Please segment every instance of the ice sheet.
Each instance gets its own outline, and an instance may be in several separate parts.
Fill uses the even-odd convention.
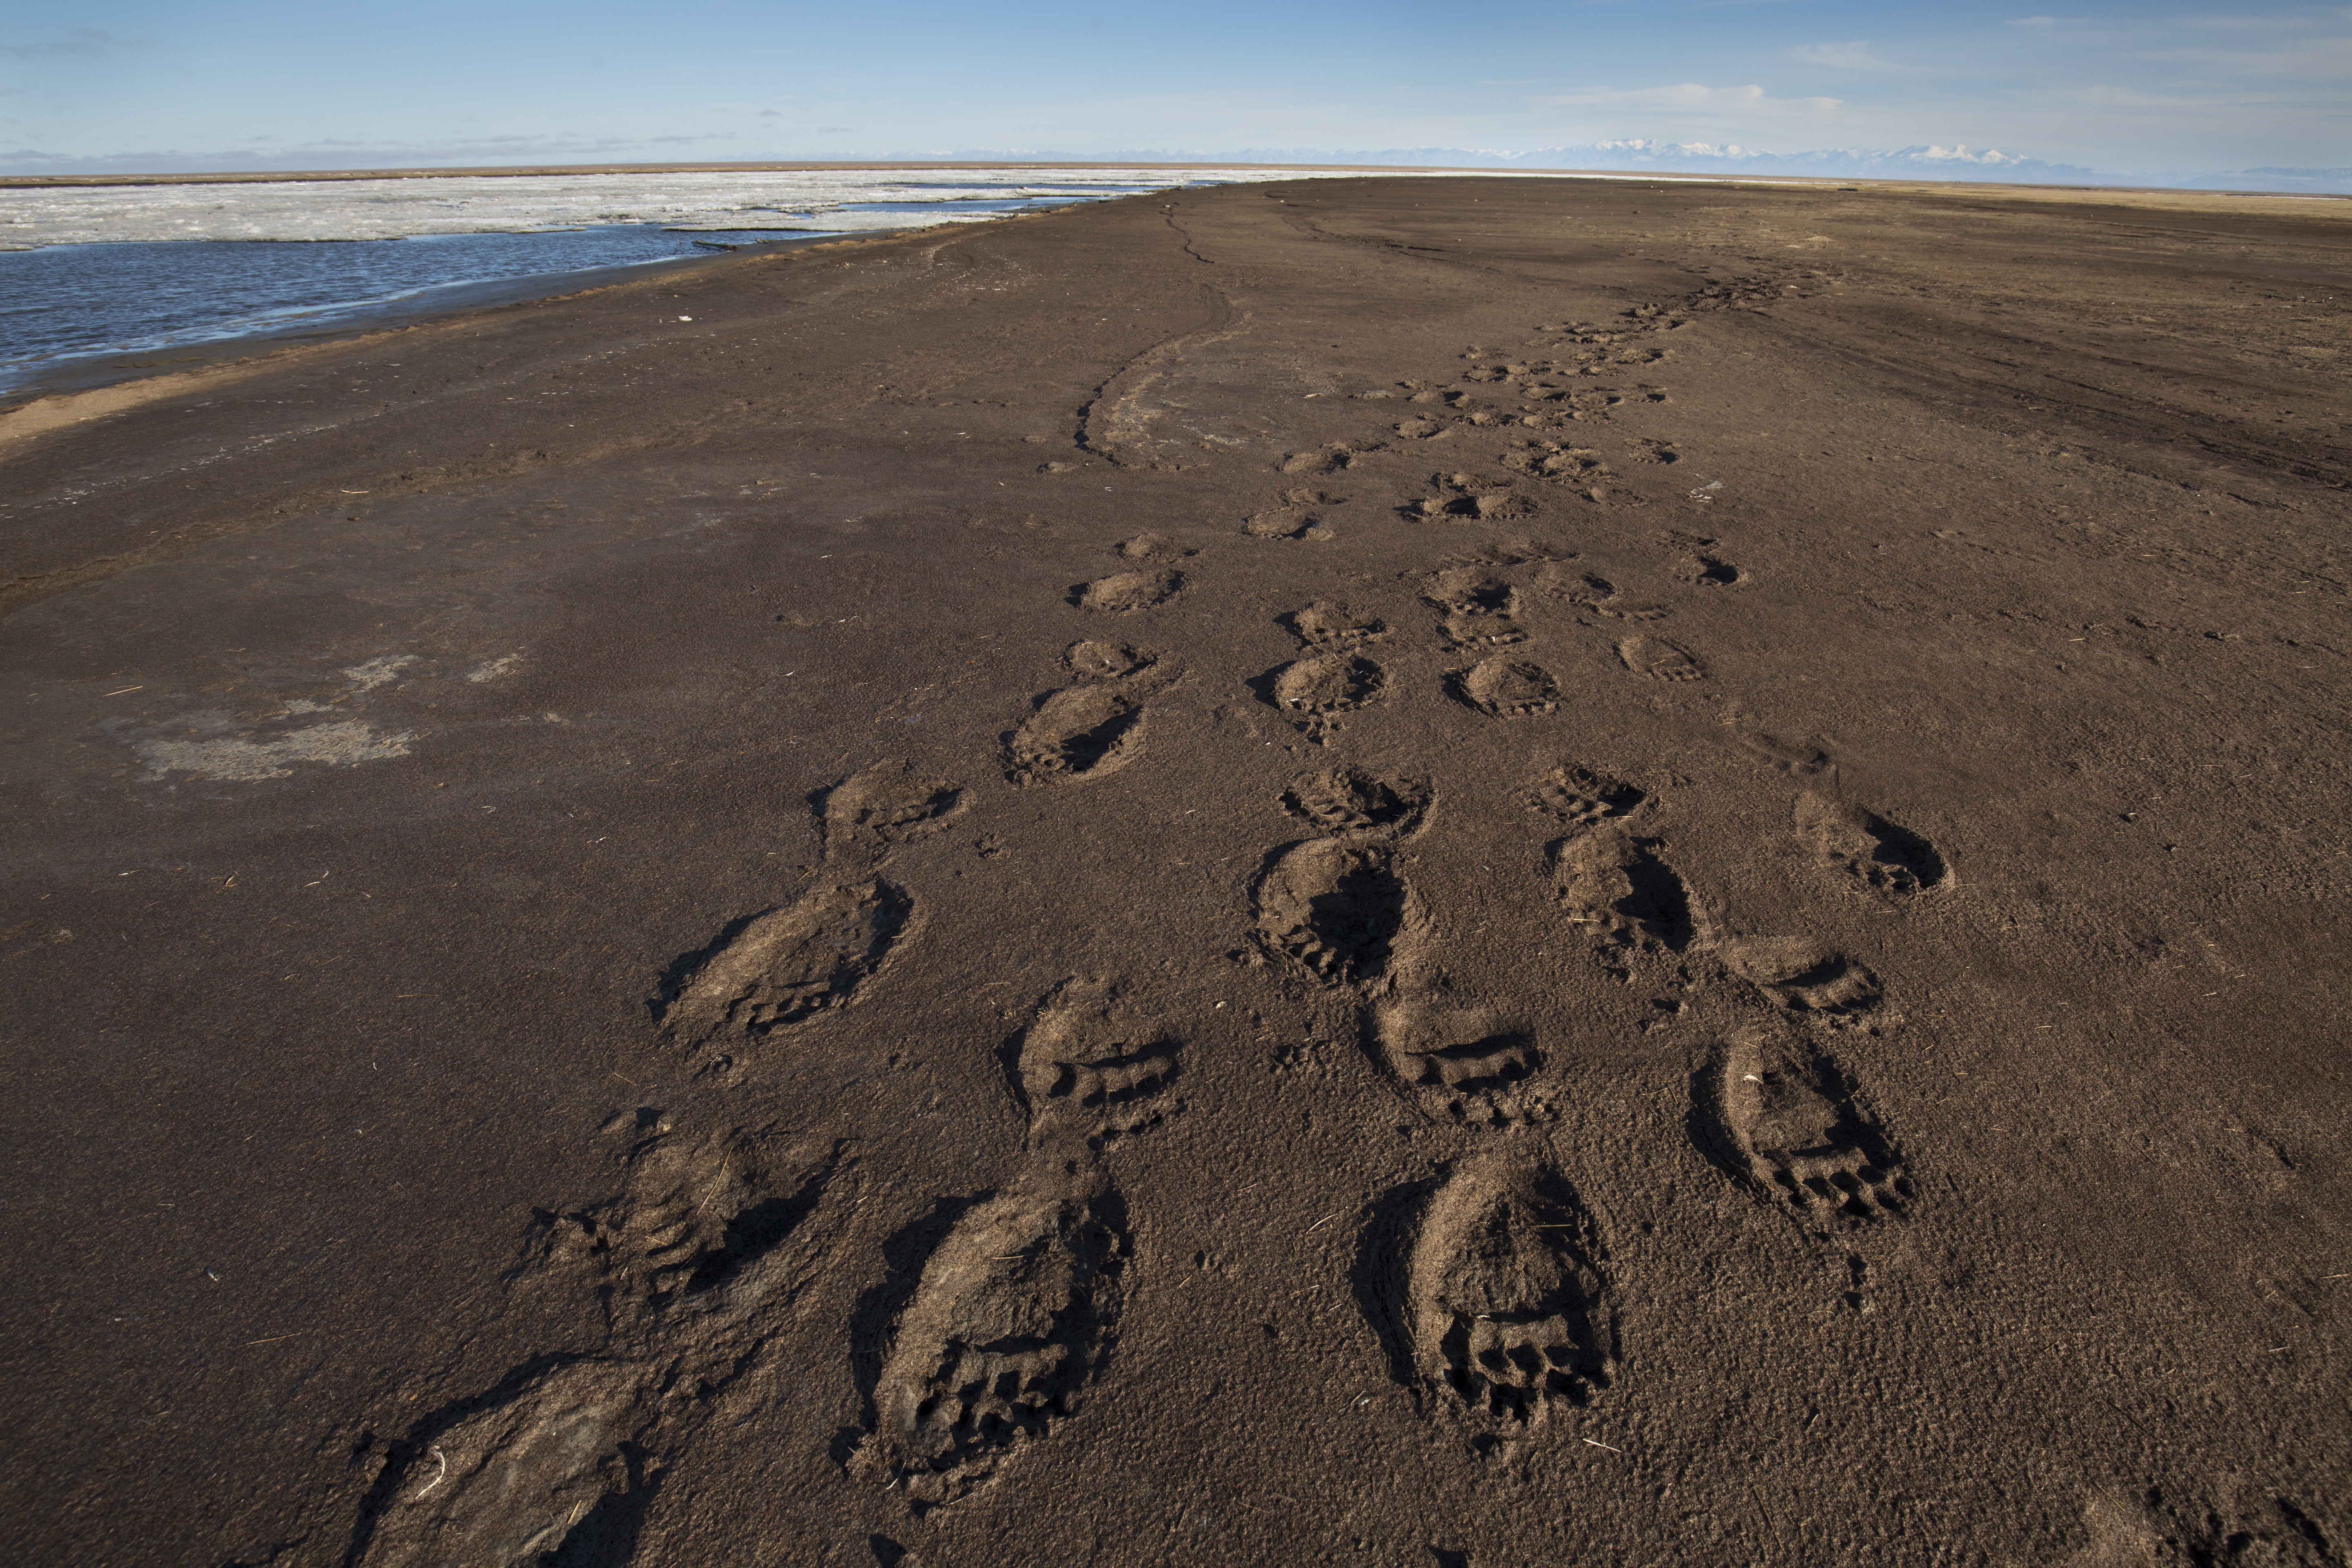
[[[469,176],[346,181],[0,189],[0,249],[67,244],[177,240],[371,240],[441,234],[523,232],[616,224],[657,224],[673,227],[796,232],[861,232],[920,224],[980,221],[1002,215],[1001,203],[1097,198],[1187,184],[1314,177],[1289,171],[1202,166],[1196,168],[848,171]]]

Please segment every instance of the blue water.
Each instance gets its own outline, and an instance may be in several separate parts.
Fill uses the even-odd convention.
[[[530,279],[545,279],[548,293],[588,284],[578,274],[708,256],[717,249],[823,236],[786,235],[772,230],[678,232],[650,224],[619,224],[558,232],[441,235],[349,242],[226,241],[194,240],[65,245],[0,254],[0,391],[26,386],[89,361],[241,339],[348,330],[386,315],[413,316],[485,303],[481,285],[512,283],[504,298],[529,298]],[[957,215],[1014,212],[1089,197],[1056,197],[856,204],[843,210],[937,221],[947,205]],[[926,189],[1003,188],[940,183]]]

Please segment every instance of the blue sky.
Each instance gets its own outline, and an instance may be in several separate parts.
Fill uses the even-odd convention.
[[[957,151],[1445,147],[1522,151],[1633,136],[1779,150],[1968,143],[2126,174],[2352,164],[2352,6],[2070,5],[2063,16],[1962,3],[1931,7],[1777,0],[1475,0],[983,5],[908,0],[887,6],[688,0],[667,10],[606,0],[541,4],[426,0],[397,9],[268,0],[89,0],[71,8],[16,5],[0,21],[0,171],[29,173],[100,166],[166,168],[847,158]]]

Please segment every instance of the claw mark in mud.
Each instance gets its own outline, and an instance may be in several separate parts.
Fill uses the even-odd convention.
[[[1495,658],[1483,660],[1454,678],[1454,692],[1464,703],[1491,717],[1524,717],[1549,713],[1556,710],[1559,698],[1558,684],[1545,668],[1531,662]]]
[[[845,1163],[845,1148],[838,1141],[786,1142],[764,1132],[695,1139],[676,1131],[667,1118],[647,1110],[651,1129],[625,1156],[626,1177],[622,1194],[605,1202],[564,1214],[542,1214],[530,1265],[589,1269],[618,1328],[642,1325],[680,1308],[706,1305],[738,1315],[797,1287],[791,1276],[806,1262],[789,1255],[782,1243],[799,1232]]]
[[[1645,334],[1671,331],[1685,324],[1686,317],[1643,306],[1650,313],[1628,312],[1623,321],[1607,326],[1555,324],[1537,329],[1547,335],[1528,346],[1566,352],[1557,358],[1512,358],[1473,345],[1461,356],[1469,363],[1461,378],[1480,390],[1408,380],[1357,395],[1366,401],[1401,400],[1433,407],[1393,425],[1394,434],[1410,440],[1441,439],[1466,428],[1507,426],[1553,431],[1579,422],[1605,422],[1622,406],[1668,403],[1664,391],[1648,385],[1627,391],[1585,384],[1577,378],[1596,375],[1607,365],[1646,364],[1670,358],[1670,351],[1637,341]],[[1639,504],[1641,498],[1594,483],[1603,470],[1577,476],[1590,500]],[[1679,455],[1663,442],[1648,441],[1636,449],[1637,461],[1671,462]],[[1557,444],[1527,442],[1522,449],[1559,453]],[[1546,477],[1564,479],[1569,474],[1557,470]]]
[[[1912,1191],[1899,1154],[1877,1121],[1856,1103],[1853,1088],[1835,1063],[1793,1037],[1759,1027],[1737,1035],[1702,1074],[1694,1100],[1693,1125],[1702,1153],[1749,1189],[1843,1224],[1901,1215]]]
[[[1423,598],[1436,607],[1465,615],[1507,617],[1517,613],[1518,595],[1509,583],[1487,570],[1475,566],[1443,570],[1433,575]]]
[[[1245,333],[1250,320],[1247,312],[1237,312],[1223,291],[1202,285],[1201,290],[1206,318],[1199,327],[1162,341],[1126,362],[1097,388],[1077,415],[1076,446],[1121,467],[1164,467],[1150,456],[1151,422],[1180,404],[1153,393],[1189,353]]]
[[[1072,978],[1040,1003],[1034,1020],[1007,1048],[1006,1062],[1011,1087],[1030,1118],[1032,1140],[1053,1129],[1070,1129],[1097,1150],[1118,1137],[1147,1129],[1183,1108],[1167,1093],[1180,1074],[1179,1042],[1164,1026],[1141,1009],[1122,988],[1102,980]]]
[[[1378,663],[1360,654],[1338,651],[1310,655],[1271,674],[1268,688],[1272,702],[1309,735],[1321,740],[1330,731],[1335,716],[1360,709],[1378,699],[1386,683],[1386,673]]]
[[[1296,612],[1278,618],[1306,647],[1330,648],[1354,647],[1384,637],[1389,627],[1376,616],[1353,611],[1349,606],[1328,601],[1317,601]]]
[[[914,931],[916,904],[903,887],[877,879],[814,890],[794,903],[730,925],[711,946],[677,961],[655,1005],[669,1037],[700,1047],[728,1035],[753,1040],[845,1005]]]
[[[1251,515],[1244,522],[1244,531],[1254,538],[1327,540],[1334,536],[1324,524],[1324,509],[1346,503],[1348,497],[1312,487],[1299,487],[1282,492],[1280,506]]]
[[[1614,583],[1597,574],[1553,563],[1538,570],[1535,586],[1576,606],[1608,618],[1641,622],[1661,619],[1669,613],[1667,607],[1657,604],[1625,599]]]
[[[1423,595],[1424,601],[1445,613],[1442,630],[1454,647],[1506,646],[1524,640],[1526,635],[1516,619],[1519,605],[1517,592],[1507,580],[1482,567],[1448,568],[1433,574]]]
[[[1514,618],[1474,616],[1457,612],[1448,614],[1442,622],[1440,628],[1449,648],[1463,649],[1513,646],[1526,640],[1527,633]]]
[[[1324,525],[1319,516],[1292,508],[1276,508],[1251,514],[1244,521],[1243,531],[1250,538],[1267,541],[1282,540],[1317,542],[1328,541],[1335,536],[1332,531]]]
[[[2161,1544],[2158,1562],[2210,1568],[2243,1564],[2250,1568],[2339,1568],[2346,1561],[2317,1519],[2290,1498],[2242,1476],[2231,1489],[2236,1496],[2201,1497],[2151,1486],[2143,1495],[2147,1524]],[[2139,1534],[2142,1554],[2148,1545],[2147,1534]]]
[[[1949,866],[1928,840],[1867,810],[1810,795],[1801,797],[1796,809],[1796,826],[1828,864],[1838,867],[1873,892],[1901,900],[1937,889],[1950,881]]]
[[[1686,952],[1701,934],[1699,915],[1683,880],[1657,856],[1658,842],[1605,831],[1583,833],[1551,846],[1557,897],[1570,921],[1590,928],[1603,942],[1640,951]]]
[[[1279,471],[1286,474],[1304,474],[1330,475],[1349,468],[1363,456],[1384,449],[1384,443],[1343,441],[1320,448],[1290,454],[1278,466]]]
[[[1118,553],[1125,559],[1167,564],[1199,553],[1194,550],[1180,546],[1165,537],[1157,533],[1146,532],[1125,541],[1118,547]]]
[[[1064,654],[1064,665],[1079,679],[1090,681],[1116,681],[1132,679],[1154,672],[1161,663],[1160,656],[1125,644],[1089,640],[1073,644]]]
[[[1281,798],[1284,808],[1314,828],[1335,837],[1360,835],[1390,838],[1406,837],[1418,829],[1433,796],[1427,778],[1406,775],[1385,776],[1351,767],[1341,767],[1297,779]]]
[[[1685,682],[1704,679],[1706,672],[1700,661],[1686,649],[1660,638],[1638,637],[1622,640],[1617,650],[1625,668],[1634,674],[1666,682]]]
[[[1544,1064],[1532,1029],[1490,1007],[1449,1005],[1439,996],[1400,1000],[1377,1009],[1371,1020],[1370,1046],[1376,1062],[1401,1084],[1442,1100],[1445,1109],[1456,1121],[1501,1127],[1549,1116],[1549,1104],[1521,1088]]]
[[[928,1262],[891,1346],[875,1393],[876,1426],[856,1454],[860,1472],[904,1489],[919,1509],[954,1501],[1079,1412],[1086,1387],[1104,1366],[1115,1339],[1129,1248],[1122,1206],[1114,1193],[1101,1189],[1074,1196],[1011,1192],[975,1206],[960,1219]]]
[[[1361,984],[1379,979],[1423,925],[1417,905],[1386,847],[1339,840],[1302,843],[1278,855],[1261,875],[1255,894],[1259,942],[1269,957],[1291,963],[1327,984]]]
[[[1504,619],[1519,613],[1519,590],[1487,566],[1447,566],[1440,572],[1432,572],[1427,588],[1423,588],[1422,601],[1460,616],[1492,616]]]
[[[1170,600],[1181,591],[1185,580],[1182,573],[1164,570],[1120,573],[1072,587],[1067,601],[1079,608],[1099,613],[1124,614],[1151,608]]]
[[[1421,500],[1407,503],[1400,510],[1411,519],[1491,522],[1516,521],[1532,515],[1537,509],[1531,500],[1504,490],[1480,494]]]
[[[1808,743],[1791,742],[1759,731],[1741,735],[1738,742],[1748,753],[1778,771],[1801,779],[1828,775],[1834,781],[1836,767],[1828,752]]]
[[[520,1370],[492,1392],[419,1426],[388,1465],[365,1503],[348,1562],[368,1568],[428,1568],[455,1562],[506,1564],[625,1560],[661,1476],[648,1462],[645,1443],[664,1417],[656,1368],[622,1359],[550,1357],[545,1364]]]
[[[1537,509],[1534,502],[1511,491],[1511,478],[1481,476],[1465,472],[1433,474],[1431,483],[1441,494],[1408,503],[1401,509],[1407,517],[1487,521],[1513,521],[1531,515]]]
[[[1572,763],[1551,770],[1539,780],[1525,798],[1528,807],[1578,829],[1594,828],[1604,823],[1630,816],[1648,802],[1649,796],[1635,785]]]
[[[1146,711],[1131,692],[1108,685],[1084,685],[1049,694],[1007,740],[1007,779],[1023,788],[1101,777],[1126,765],[1140,750]]]
[[[1712,554],[1693,552],[1675,566],[1675,574],[1680,580],[1699,587],[1728,586],[1737,585],[1747,581],[1747,574],[1738,567]]]
[[[1563,1181],[1549,1173],[1486,1166],[1462,1172],[1441,1187],[1421,1219],[1411,1252],[1406,1288],[1413,1370],[1427,1385],[1445,1390],[1475,1414],[1518,1425],[1539,1418],[1555,1404],[1581,1406],[1610,1384],[1615,1347],[1591,1226]]]
[[[873,764],[812,797],[827,858],[850,849],[877,858],[898,842],[937,830],[961,816],[968,804],[964,789],[950,781],[919,777],[908,763],[887,760]]]
[[[1522,440],[1501,458],[1507,467],[1538,479],[1570,487],[1584,487],[1616,477],[1595,449],[1568,446],[1532,437]]]
[[[611,1349],[594,1355],[547,1354],[527,1360],[488,1392],[435,1411],[386,1447],[386,1462],[363,1502],[344,1562],[376,1568],[435,1568],[443,1563],[625,1563],[673,1457],[688,1448],[714,1412],[716,1401],[821,1269],[830,1229],[810,1223],[847,1163],[838,1142],[779,1142],[771,1131],[699,1140],[677,1133],[655,1111],[637,1113],[653,1131],[625,1155],[628,1175],[619,1196],[572,1215],[541,1215],[521,1273],[583,1271],[605,1307]]]
[[[1793,1012],[1817,1015],[1836,1023],[1877,1008],[1885,993],[1873,972],[1845,954],[1802,938],[1747,938],[1722,943],[1722,955],[1734,971]]]

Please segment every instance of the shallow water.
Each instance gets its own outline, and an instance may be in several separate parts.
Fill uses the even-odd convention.
[[[348,243],[266,241],[237,243],[155,242],[62,246],[0,255],[0,389],[22,385],[80,359],[350,324],[394,304],[430,305],[430,296],[479,283],[654,262],[709,253],[695,243],[774,236],[683,235],[633,224],[550,234],[480,234]]]
[[[878,172],[499,177],[0,190],[0,243],[26,247],[0,250],[0,392],[70,376],[79,363],[244,339],[350,329],[383,316],[420,315],[489,303],[482,285],[513,283],[499,299],[529,298],[533,279],[554,293],[589,284],[600,270],[673,261],[737,246],[993,218],[1036,208],[1265,173],[955,171],[953,177],[898,179]]]
[[[61,245],[0,253],[0,391],[26,385],[86,359],[352,325],[396,307],[402,313],[430,313],[436,298],[487,283],[544,278],[559,290],[584,272],[681,259],[748,245],[940,220],[939,201],[859,204],[845,228],[673,229],[652,224],[605,224],[554,232],[436,234],[352,242],[165,240]],[[956,216],[996,216],[1082,197],[956,202]],[[478,301],[450,298],[451,310]]]

